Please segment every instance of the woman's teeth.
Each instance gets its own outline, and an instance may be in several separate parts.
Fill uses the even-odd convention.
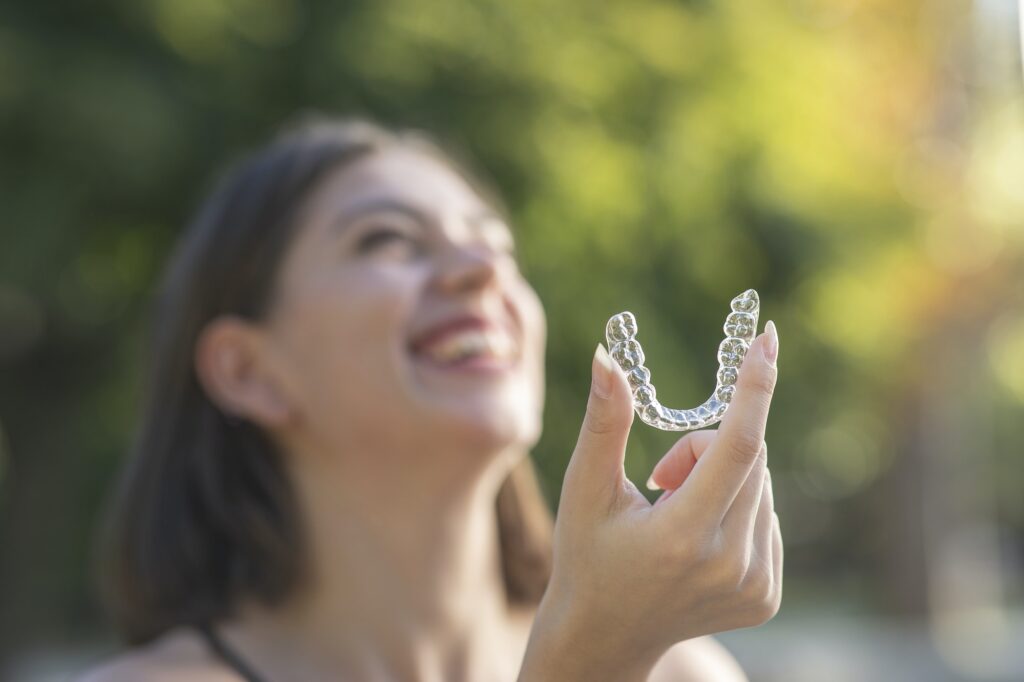
[[[492,331],[466,330],[451,334],[423,349],[420,354],[433,361],[444,364],[451,364],[472,357],[487,357],[501,360],[508,359],[512,356],[512,341],[506,334]]]

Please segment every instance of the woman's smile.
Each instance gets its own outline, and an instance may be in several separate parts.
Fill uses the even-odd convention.
[[[409,349],[415,362],[419,365],[430,369],[451,373],[491,376],[510,373],[518,367],[520,355],[520,343],[512,325],[475,314],[466,314],[451,317],[434,324],[416,335],[410,344]]]

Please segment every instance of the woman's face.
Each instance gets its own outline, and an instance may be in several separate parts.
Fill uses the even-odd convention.
[[[421,150],[397,147],[372,154],[327,176],[307,201],[301,224],[284,260],[266,332],[303,436],[332,451],[382,457],[411,450],[428,454],[451,451],[454,458],[516,446],[532,447],[540,433],[543,390],[544,315],[537,295],[518,270],[511,229],[456,171]]]

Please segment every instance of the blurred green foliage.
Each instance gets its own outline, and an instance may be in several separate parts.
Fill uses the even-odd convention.
[[[870,592],[883,581],[892,507],[883,482],[921,432],[915,407],[926,394],[960,387],[934,382],[935,363],[951,356],[968,364],[978,395],[995,396],[987,410],[993,437],[978,447],[1019,454],[1024,438],[1024,285],[1021,276],[1024,156],[1021,98],[1005,97],[998,107],[963,110],[968,85],[959,58],[966,8],[956,3],[937,13],[922,0],[721,0],[598,2],[407,0],[302,3],[297,0],[111,0],[98,3],[9,3],[0,8],[0,600],[0,638],[8,644],[90,630],[100,618],[89,585],[89,555],[97,513],[135,424],[143,326],[155,278],[177,234],[228,161],[265,140],[297,111],[312,109],[425,128],[468,152],[495,177],[515,216],[524,266],[549,315],[548,386],[544,436],[535,454],[553,503],[583,414],[592,351],[611,313],[634,310],[660,395],[668,405],[697,404],[711,389],[723,314],[732,295],[752,286],[762,295],[762,320],[775,319],[781,336],[781,375],[767,437],[787,544],[787,589]],[[1015,456],[994,454],[1000,518],[1018,535],[1024,528],[1023,471]],[[675,437],[636,425],[626,470],[640,484]]]

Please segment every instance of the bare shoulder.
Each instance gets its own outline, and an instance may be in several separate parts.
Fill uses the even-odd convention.
[[[678,643],[669,649],[657,663],[648,678],[648,682],[749,682],[748,678],[736,660],[726,648],[711,636],[705,636]],[[512,621],[516,626],[513,644],[521,655],[525,650],[536,611],[524,610],[512,612]]]
[[[711,637],[701,637],[675,644],[657,663],[649,678],[649,682],[747,682],[748,679],[736,660],[720,643]]]
[[[234,682],[238,679],[210,657],[203,642],[193,632],[183,629],[178,629],[167,633],[151,643],[125,652],[78,678],[76,682],[182,682],[186,680],[198,682]]]

